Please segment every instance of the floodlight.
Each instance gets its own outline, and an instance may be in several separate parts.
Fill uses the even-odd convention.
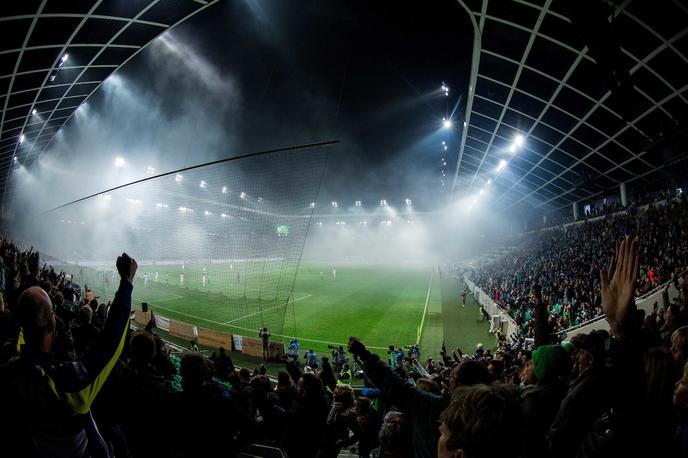
[[[514,144],[517,146],[522,146],[524,142],[524,138],[521,134],[517,134],[514,139]]]
[[[515,143],[513,143],[509,146],[508,151],[513,154],[516,152],[517,146]]]
[[[115,167],[120,168],[124,166],[125,164],[125,160],[123,157],[119,156],[117,156],[114,163]]]
[[[445,96],[448,96],[449,94],[449,88],[443,81],[441,88],[441,89],[444,93]]]
[[[205,216],[212,216],[213,214],[213,213],[207,210],[205,210],[204,213]]]
[[[206,188],[207,187],[207,183],[203,180],[202,179],[199,186],[202,188]]]
[[[149,175],[154,175],[155,171],[155,168],[151,166],[148,166],[147,168],[147,172],[145,172]]]
[[[61,67],[69,58],[69,54],[65,53],[60,60],[58,67]]]
[[[35,115],[37,114],[37,110],[34,108],[32,111],[32,115],[36,116]]]
[[[443,127],[448,129],[452,127],[452,123],[450,119],[444,118],[443,119]]]
[[[228,193],[228,188],[225,186],[223,186],[222,189],[222,193]]]
[[[412,200],[410,198],[406,198],[405,201],[406,206],[411,206],[412,204]]]
[[[227,218],[230,216],[226,214],[224,214],[226,213],[221,213],[221,218]]]
[[[358,201],[355,201],[355,205],[356,207],[360,207],[362,206],[362,202],[360,200],[356,200]]]
[[[309,205],[309,208],[315,208],[315,202],[311,202]]]
[[[247,197],[246,193],[242,191],[240,194],[240,198],[243,199],[245,199]]]
[[[388,205],[386,200],[384,199],[382,200],[380,200],[380,206],[384,206],[383,207]]]
[[[337,202],[336,201],[332,201],[331,204],[331,205],[333,208],[337,208],[338,206]]]
[[[479,195],[483,195],[485,191],[483,190],[485,189],[481,189],[479,192]]]
[[[19,143],[22,144],[25,140],[25,135],[23,134],[21,134],[19,138]]]
[[[176,174],[175,180],[178,184],[179,183],[183,180],[183,175],[179,174]]]
[[[498,172],[505,168],[507,164],[506,160],[502,159],[502,161],[501,159],[497,168],[497,170]]]

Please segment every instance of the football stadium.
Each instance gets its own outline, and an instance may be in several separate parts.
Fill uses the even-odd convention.
[[[0,456],[69,457],[463,458],[688,457],[688,6],[679,0],[441,0],[435,2],[226,0],[24,0],[0,5],[0,396]]]

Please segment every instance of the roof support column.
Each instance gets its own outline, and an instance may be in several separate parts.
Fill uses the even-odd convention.
[[[626,184],[622,182],[619,186],[620,195],[621,203],[625,208],[627,205],[628,200],[627,199],[627,195]]]

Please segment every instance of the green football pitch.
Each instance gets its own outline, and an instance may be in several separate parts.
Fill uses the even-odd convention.
[[[267,326],[272,334],[272,340],[287,343],[293,336],[298,338],[303,351],[312,349],[321,354],[327,351],[327,346],[345,344],[350,336],[356,336],[378,353],[383,354],[389,345],[401,346],[415,344],[419,337],[423,354],[436,356],[445,338],[448,348],[461,344],[465,350],[472,343],[488,340],[485,323],[476,322],[477,306],[470,298],[465,310],[452,302],[443,304],[439,276],[434,274],[431,266],[353,265],[335,266],[302,261],[295,279],[277,266],[266,269],[264,263],[208,264],[167,265],[140,265],[135,282],[133,306],[138,309],[143,301],[158,315],[198,326],[255,338],[260,327]],[[73,266],[62,266],[102,296],[110,297],[117,283],[112,268],[81,269]],[[148,285],[144,286],[144,273],[148,278]],[[206,274],[206,282],[203,286],[203,268]],[[458,284],[454,296],[458,299]],[[180,285],[182,272],[185,280]]]
[[[303,349],[311,348],[322,352],[331,344],[345,344],[349,336],[357,336],[372,348],[381,351],[391,344],[396,346],[416,344],[427,301],[429,311],[440,308],[441,296],[438,278],[433,275],[432,267],[411,267],[356,265],[335,266],[336,278],[332,271],[334,266],[302,261],[295,278],[280,278],[284,269],[262,269],[261,264],[205,264],[169,265],[139,266],[134,291],[134,308],[146,301],[156,314],[199,326],[255,338],[261,326],[267,326],[272,333],[272,339],[287,343],[291,337],[298,337]],[[95,290],[106,295],[113,293],[116,282],[106,268],[80,270],[72,266],[67,269]],[[423,340],[430,339],[435,346],[442,336],[422,334]],[[284,296],[290,289],[293,281],[293,293],[285,300]],[[148,285],[144,287],[144,273],[148,278]],[[203,268],[206,274],[206,282],[203,286]],[[179,276],[184,273],[183,286]],[[436,334],[434,327],[429,334]]]

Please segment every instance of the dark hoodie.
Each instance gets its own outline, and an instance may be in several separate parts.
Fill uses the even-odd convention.
[[[560,345],[542,345],[534,350],[532,356],[534,370],[538,384],[527,387],[522,394],[521,405],[523,420],[523,458],[529,458],[544,457],[548,455],[548,449],[546,437],[567,391],[566,377],[570,372],[570,359],[567,351]]]

